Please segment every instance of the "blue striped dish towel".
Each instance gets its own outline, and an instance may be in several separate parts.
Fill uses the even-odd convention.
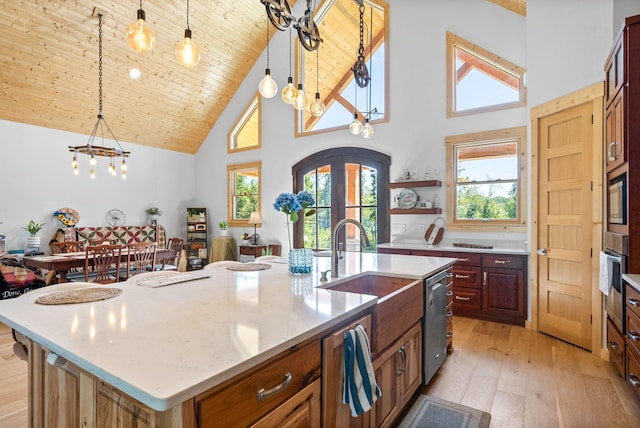
[[[361,325],[357,325],[354,329],[345,331],[344,334],[344,377],[343,400],[343,404],[349,404],[352,416],[355,417],[365,412],[369,411],[377,399],[381,395],[381,391],[376,382],[372,365],[370,347],[366,332]]]

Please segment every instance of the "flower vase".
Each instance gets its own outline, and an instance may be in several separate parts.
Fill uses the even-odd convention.
[[[297,275],[308,274],[312,272],[313,262],[313,258],[312,249],[291,249],[289,253],[288,264],[290,274]]]

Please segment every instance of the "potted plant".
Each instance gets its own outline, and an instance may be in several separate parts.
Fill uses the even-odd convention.
[[[221,221],[220,223],[219,221],[220,235],[223,236],[227,236],[228,234],[227,227],[228,225],[226,221]]]
[[[146,210],[146,211],[149,216],[150,216],[151,220],[151,224],[156,224],[159,216],[163,213],[162,212],[158,207],[151,207]]]
[[[38,232],[42,229],[45,223],[36,223],[33,219],[29,221],[26,227],[22,228],[28,231],[30,236],[27,242],[27,249],[30,250],[35,250],[35,251],[39,250],[40,244],[40,237],[36,236]]]

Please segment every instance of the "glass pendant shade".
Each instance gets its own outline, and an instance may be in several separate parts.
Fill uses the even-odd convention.
[[[198,48],[192,40],[191,37],[192,34],[190,29],[185,29],[185,38],[180,42],[178,44],[176,48],[176,56],[181,65],[187,67],[191,67],[195,66],[200,62],[201,56]]]
[[[356,113],[358,112],[354,113],[354,119],[350,125],[349,124],[349,129],[352,134],[354,135],[358,135],[362,132],[363,126],[362,122],[358,119],[358,114]]]
[[[128,26],[126,32],[127,44],[133,49],[138,52],[143,52],[151,50],[155,45],[155,37],[145,20],[145,14],[144,10],[140,9],[137,12],[137,20]]]
[[[89,163],[91,166],[95,166],[97,163],[97,161],[94,155],[92,153],[89,161]]]
[[[372,125],[369,122],[369,118],[365,119],[365,124],[363,128],[362,129],[362,134],[363,138],[367,138],[367,139],[372,137],[374,132]]]
[[[315,117],[319,117],[322,116],[326,109],[324,102],[320,99],[320,95],[317,91],[315,95],[315,99],[310,105],[310,109],[311,115]]]
[[[297,97],[297,88],[293,85],[292,80],[292,76],[288,77],[288,81],[287,85],[283,88],[282,93],[282,98],[285,103],[289,104],[293,104],[295,101]]]
[[[258,88],[261,95],[265,98],[271,98],[275,96],[277,92],[277,84],[274,79],[270,75],[270,70],[268,67],[265,71],[265,75],[263,79],[259,83]]]
[[[301,83],[299,83],[297,89],[297,95],[293,105],[296,110],[304,110],[306,107],[308,103],[308,98],[305,92]]]

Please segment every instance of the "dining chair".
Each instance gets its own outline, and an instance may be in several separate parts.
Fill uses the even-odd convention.
[[[147,271],[148,266],[155,266],[157,245],[157,242],[142,242],[138,243],[132,243],[127,246],[127,261],[125,266],[119,270],[119,276],[120,280],[124,281],[137,274],[148,272]]]
[[[87,246],[85,252],[85,281],[88,282],[103,283],[101,284],[118,282],[118,273],[120,269],[120,259],[122,247],[119,245],[99,245],[97,246]]]
[[[52,254],[60,254],[69,253],[84,252],[84,242],[80,241],[54,241],[50,243]],[[68,281],[81,281],[85,279],[84,270],[81,268],[70,268],[66,275]],[[53,276],[58,280],[58,274],[54,272]]]
[[[179,269],[180,259],[181,261],[184,239],[173,237],[168,240],[167,247],[168,250],[172,251],[173,255],[170,257],[166,257],[156,261],[156,262],[153,266],[153,270],[157,271],[162,270],[176,271]],[[147,268],[149,269],[151,265]]]
[[[50,243],[52,254],[70,253],[77,252],[84,252],[84,243],[81,241],[55,241]]]

